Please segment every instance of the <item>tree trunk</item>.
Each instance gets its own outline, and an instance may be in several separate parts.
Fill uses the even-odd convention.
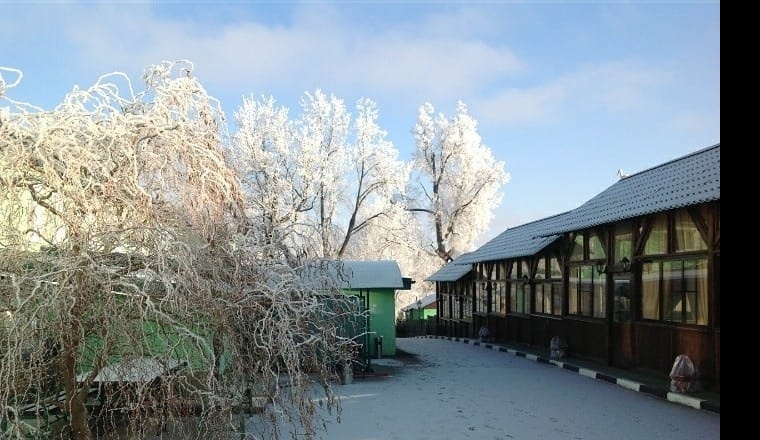
[[[70,425],[73,435],[76,440],[91,440],[92,438],[88,423],[88,412],[86,406],[87,393],[80,393],[78,389],[76,377],[76,360],[72,346],[66,348],[62,361],[63,363],[64,374],[63,374],[67,399],[66,406],[68,410],[70,418]]]

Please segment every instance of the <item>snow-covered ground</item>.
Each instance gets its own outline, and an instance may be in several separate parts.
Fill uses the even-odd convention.
[[[720,438],[720,415],[698,410],[658,399],[565,370],[506,353],[441,339],[402,338],[397,340],[398,347],[405,352],[415,354],[417,358],[391,358],[372,361],[378,371],[388,371],[388,377],[357,378],[350,384],[338,386],[342,408],[340,416],[325,414],[326,427],[311,438],[301,431],[282,426],[284,438],[339,440],[434,440],[571,439],[576,440],[645,439],[692,440]]]

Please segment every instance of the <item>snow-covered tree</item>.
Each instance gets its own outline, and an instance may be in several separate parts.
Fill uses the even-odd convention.
[[[286,246],[283,250],[293,258],[297,250],[305,247],[303,229],[307,212],[314,209],[317,183],[312,179],[310,157],[301,153],[294,122],[290,120],[287,107],[277,105],[274,97],[264,97],[260,100],[246,99],[234,114],[238,129],[234,136],[231,152],[237,159],[241,179],[245,192],[246,207],[250,220],[259,224],[265,241],[273,242],[277,241]]]
[[[144,90],[135,94],[126,75],[106,75],[86,91],[75,87],[52,112],[17,103],[7,96],[15,82],[3,79],[19,71],[0,69],[0,126],[0,409],[0,438],[52,438],[60,434],[89,440],[102,431],[119,428],[135,439],[155,434],[151,429],[166,426],[185,438],[228,438],[232,427],[247,426],[253,395],[274,403],[280,417],[287,417],[308,431],[318,422],[316,405],[336,406],[333,364],[349,358],[354,345],[340,333],[356,311],[334,285],[302,276],[303,268],[285,253],[277,237],[266,236],[270,226],[246,215],[243,189],[223,143],[226,136],[221,108],[192,74],[192,64],[168,62],[146,68]],[[166,373],[160,381],[135,377],[150,371]],[[45,423],[53,410],[63,414],[62,424]],[[180,423],[190,415],[195,417],[190,425]],[[316,390],[326,399],[314,399]]]
[[[314,186],[314,209],[308,212],[308,224],[316,235],[319,244],[317,257],[333,257],[337,251],[337,245],[341,232],[337,223],[341,200],[347,189],[346,184],[347,168],[349,164],[346,149],[351,117],[342,100],[334,95],[328,95],[319,89],[312,93],[306,92],[301,100],[302,117],[297,121],[298,129],[298,140],[303,162],[308,168],[309,176]]]
[[[305,94],[301,101],[302,114],[295,120],[288,120],[288,109],[275,106],[273,98],[265,98],[258,102],[246,100],[236,113],[239,131],[235,136],[235,146],[245,165],[243,175],[254,217],[261,216],[276,229],[291,225],[287,242],[301,249],[309,248],[308,243],[317,244],[307,253],[312,256],[338,258],[380,258],[364,243],[357,243],[356,236],[374,224],[392,222],[398,217],[389,211],[403,209],[399,201],[408,180],[409,167],[398,158],[398,152],[386,138],[386,132],[377,125],[379,112],[375,102],[364,97],[356,103],[356,118],[352,118],[341,99],[317,90]]]
[[[358,114],[355,121],[355,144],[347,149],[352,172],[348,177],[348,196],[344,206],[348,220],[343,230],[343,238],[337,253],[338,258],[343,257],[352,239],[360,232],[369,226],[375,224],[387,228],[397,226],[397,221],[403,221],[392,211],[400,211],[400,198],[408,181],[409,169],[398,157],[398,152],[390,141],[385,140],[386,132],[377,125],[379,113],[375,102],[364,97],[357,104]],[[378,257],[379,248],[369,247]],[[352,255],[356,256],[361,252],[355,249]],[[370,243],[364,243],[354,245],[366,246]]]
[[[426,251],[438,257],[442,263],[450,261],[458,255],[471,250],[478,236],[486,230],[493,215],[493,211],[501,201],[501,187],[509,181],[510,176],[505,170],[504,162],[495,160],[489,148],[484,144],[477,130],[477,121],[469,115],[465,104],[459,101],[457,105],[457,114],[450,119],[441,113],[436,114],[433,106],[429,102],[420,106],[414,132],[416,147],[414,156],[415,178],[408,193],[408,209],[418,214],[424,231],[423,246]]]

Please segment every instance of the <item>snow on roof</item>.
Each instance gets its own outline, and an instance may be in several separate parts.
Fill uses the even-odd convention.
[[[436,299],[436,293],[431,293],[419,300],[420,304],[419,307],[416,301],[402,308],[401,311],[407,311],[420,308],[424,308],[429,305],[435,303]]]
[[[429,281],[439,281],[443,282],[450,281],[457,281],[465,275],[470,272],[472,268],[472,264],[461,264],[456,260],[449,262],[437,271],[424,280]]]
[[[366,289],[377,288],[404,289],[404,284],[400,269],[396,261],[392,260],[374,260],[370,261],[362,260],[321,260],[325,265],[322,270],[331,278],[336,281],[337,285],[344,289]]]

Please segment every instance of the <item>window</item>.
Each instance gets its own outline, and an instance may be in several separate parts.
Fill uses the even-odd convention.
[[[489,297],[490,289],[487,270],[484,263],[478,263],[476,266],[476,272],[477,276],[475,286],[475,292],[476,296],[475,301],[475,312],[484,314],[489,312]]]
[[[568,314],[574,315],[598,318],[604,318],[606,315],[606,278],[604,274],[598,274],[595,270],[593,265],[579,265],[570,268],[568,299]]]
[[[631,320],[631,306],[630,283],[630,279],[622,275],[615,275],[613,282],[613,298],[614,302],[613,307],[613,318],[615,322],[627,322]]]
[[[441,295],[441,307],[442,305],[441,313],[443,318],[448,318],[452,317],[452,315],[450,307],[450,295],[448,294],[445,294]]]
[[[675,247],[675,252],[699,251],[703,251],[707,250],[707,244],[700,233],[688,212],[684,210],[674,213]]]
[[[606,259],[606,254],[603,243],[598,235],[594,233],[590,233],[589,236],[588,248],[589,250],[587,259]]]
[[[606,317],[606,275],[599,272],[594,268],[605,265],[607,260],[604,240],[595,231],[586,231],[572,236],[574,246],[571,255],[571,261],[580,263],[570,267],[568,290],[568,314],[587,317],[602,318]]]
[[[580,261],[584,259],[584,243],[585,239],[583,233],[571,233],[571,239],[573,243],[571,252],[570,257],[570,261]]]
[[[629,223],[616,225],[615,229],[613,247],[613,256],[614,262],[619,262],[625,258],[630,262],[632,258],[632,229]]]
[[[648,262],[642,264],[641,284],[642,288],[642,306],[641,315],[643,319],[666,321],[685,324],[708,325],[707,288],[707,258],[696,258],[694,259],[672,260]]]
[[[501,262],[497,263],[494,263],[491,269],[492,305],[491,312],[502,314],[506,313],[506,271],[507,267],[506,262]]]
[[[667,220],[666,215],[663,214],[656,217],[653,222],[644,249],[644,255],[658,255],[667,253]]]
[[[530,285],[525,283],[524,277],[530,277],[529,268],[527,260],[520,260],[511,262],[509,272],[509,280],[508,284],[510,305],[508,310],[512,313],[522,313],[520,314],[530,313],[531,306],[530,293]]]
[[[464,284],[464,294],[462,308],[462,319],[467,322],[472,322],[473,304],[473,299],[472,294],[474,290],[474,285],[471,281]]]
[[[535,277],[534,294],[534,313],[561,315],[563,294],[562,289],[562,276],[561,267],[559,261],[556,257],[540,257],[538,261]],[[547,260],[550,262],[547,266]]]
[[[660,214],[653,219],[644,247],[644,254],[650,258],[642,261],[640,274],[641,286],[640,314],[642,319],[662,321],[683,324],[707,325],[709,320],[708,296],[707,243],[688,210],[684,209],[667,214]]]

